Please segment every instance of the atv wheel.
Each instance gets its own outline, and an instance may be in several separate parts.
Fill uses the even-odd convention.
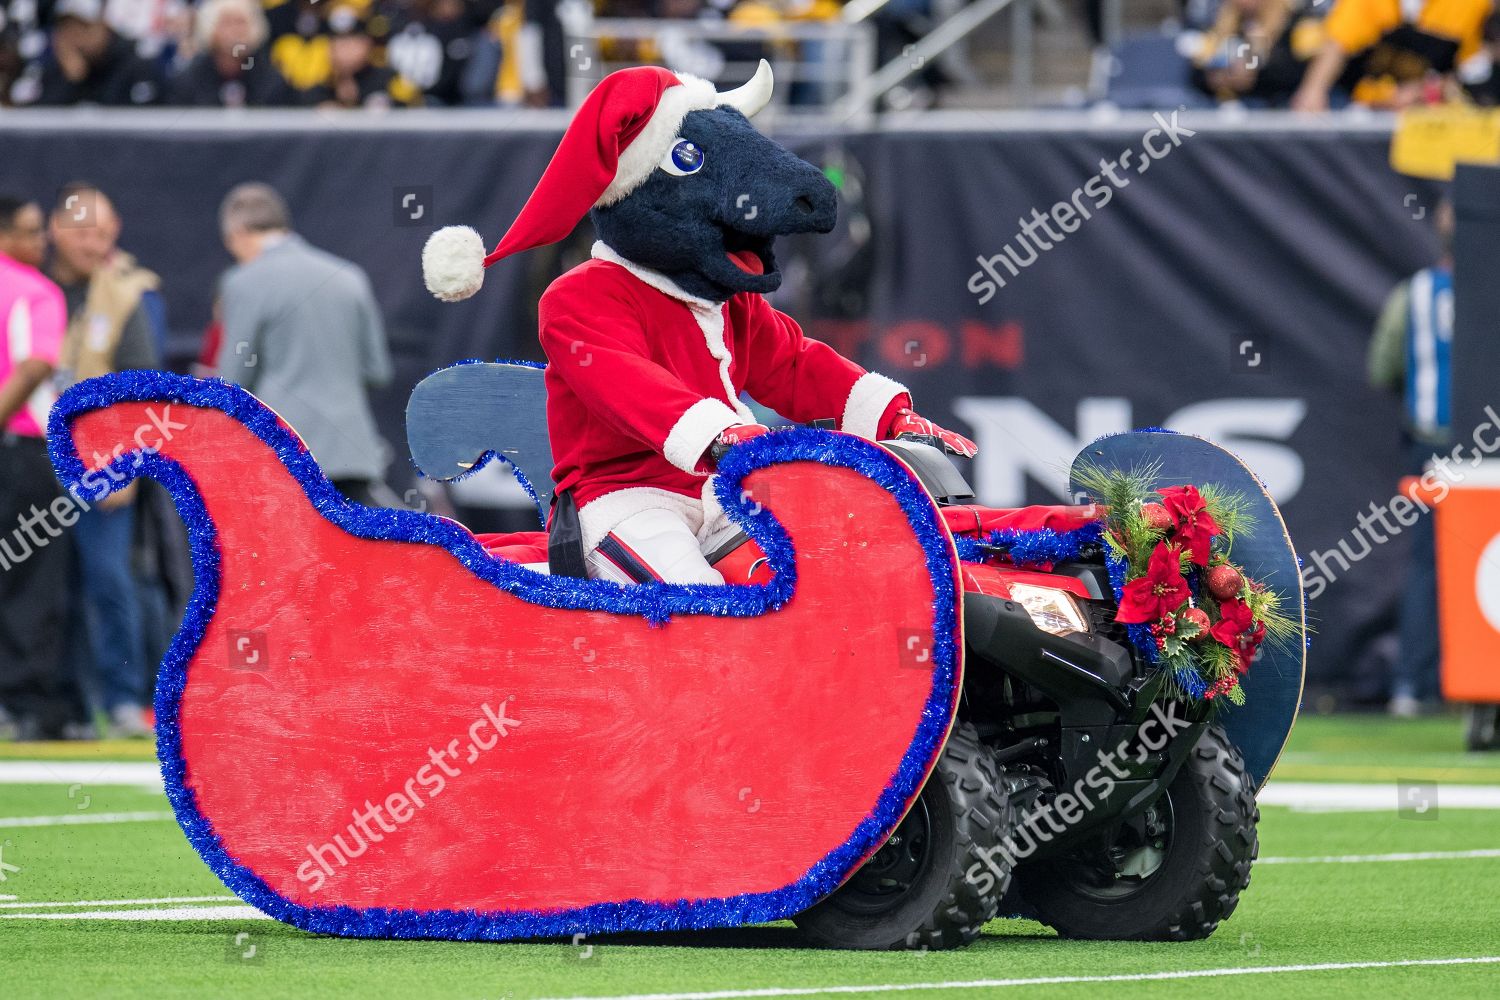
[[[1063,937],[1100,940],[1186,940],[1206,938],[1234,911],[1241,891],[1248,885],[1251,864],[1258,852],[1256,825],[1259,818],[1254,786],[1246,774],[1243,759],[1220,727],[1207,728],[1163,796],[1142,815],[1126,823],[1109,849],[1021,865],[1015,877],[1025,901]]]
[[[1486,704],[1471,704],[1465,707],[1465,743],[1467,751],[1478,752],[1500,749],[1500,705]]]
[[[858,949],[943,949],[965,945],[977,937],[983,924],[992,918],[1011,878],[1007,863],[993,848],[1013,829],[1014,808],[1002,790],[999,771],[970,725],[955,727],[938,762],[916,802],[886,844],[831,896],[793,919],[806,935],[825,946]],[[992,852],[999,877],[984,862]],[[966,874],[978,864],[978,876],[971,880]]]

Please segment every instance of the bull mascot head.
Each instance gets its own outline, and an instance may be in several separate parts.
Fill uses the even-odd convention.
[[[771,293],[782,283],[772,246],[777,235],[831,231],[836,221],[836,190],[818,169],[758,132],[749,120],[769,102],[773,85],[771,67],[763,59],[752,79],[738,88],[718,93],[710,82],[652,67],[634,67],[607,76],[581,106],[535,191],[498,247],[487,255],[480,234],[466,227],[449,227],[434,233],[423,252],[424,273],[429,291],[448,302],[466,298],[480,289],[484,268],[512,253],[564,239],[585,213],[591,216],[600,240],[623,259],[666,276],[689,294],[721,302],[740,292]]]

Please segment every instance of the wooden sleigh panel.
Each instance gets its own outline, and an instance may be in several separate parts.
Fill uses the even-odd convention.
[[[772,584],[728,587],[633,586],[545,577],[488,555],[459,524],[425,514],[355,507],[338,497],[291,429],[239,387],[155,373],[125,373],[75,385],[55,407],[49,436],[59,474],[86,495],[108,455],[121,483],[142,474],[163,482],[189,527],[198,582],[186,619],[161,668],[156,700],[159,750],[169,796],[188,839],[232,890],[268,914],[309,930],[352,936],[487,938],[722,926],[789,917],[833,890],[888,837],[924,783],[951,725],[962,670],[956,556],[932,502],[904,467],[872,445],[810,429],[771,436],[736,450],[721,468],[722,499],[766,551],[777,571]],[[138,429],[162,423],[172,431],[145,452]]]

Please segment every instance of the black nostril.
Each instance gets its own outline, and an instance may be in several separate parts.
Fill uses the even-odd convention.
[[[795,202],[795,206],[804,214],[812,215],[816,209],[811,199],[806,196],[799,196]]]

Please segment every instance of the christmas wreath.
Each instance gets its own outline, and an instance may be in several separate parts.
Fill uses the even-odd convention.
[[[1243,496],[1208,486],[1153,486],[1160,468],[1152,466],[1127,472],[1085,466],[1074,473],[1078,484],[1107,509],[1100,536],[1120,600],[1116,620],[1126,625],[1137,645],[1147,647],[1169,671],[1168,696],[1210,700],[1223,698],[1236,705],[1245,703],[1240,683],[1263,641],[1295,641],[1299,625],[1281,609],[1281,595],[1251,578],[1230,557],[1235,536],[1254,527]]]

